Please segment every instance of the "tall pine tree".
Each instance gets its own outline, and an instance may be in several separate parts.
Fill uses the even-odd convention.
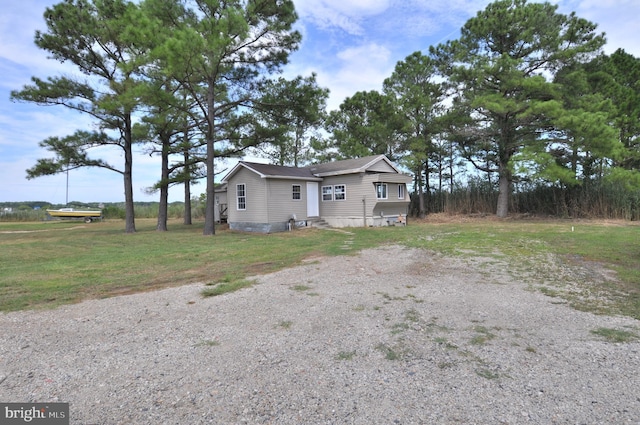
[[[514,176],[514,157],[526,147],[543,141],[550,114],[556,115],[564,107],[559,90],[552,80],[557,69],[575,62],[584,62],[597,53],[604,43],[604,37],[595,33],[595,24],[571,15],[557,14],[557,6],[547,3],[529,3],[525,0],[500,0],[491,4],[464,25],[459,39],[431,49],[431,54],[438,59],[441,74],[451,83],[456,92],[451,113],[466,118],[451,129],[467,157],[481,171],[498,173],[499,191],[496,213],[499,217],[507,217]]]

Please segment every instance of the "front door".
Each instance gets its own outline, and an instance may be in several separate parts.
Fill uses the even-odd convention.
[[[319,217],[319,182],[307,182],[307,217]]]

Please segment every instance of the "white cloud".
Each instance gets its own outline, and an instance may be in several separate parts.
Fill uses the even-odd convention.
[[[28,68],[31,73],[45,73],[49,75],[72,68],[47,58],[47,53],[36,46],[34,40],[36,30],[46,31],[46,26],[43,16],[46,7],[55,4],[55,0],[37,0],[35,5],[33,1],[10,1],[3,5],[3,12],[0,18],[0,38],[2,42],[0,46],[0,58],[13,66],[20,66]],[[23,79],[20,84],[28,82]]]
[[[312,22],[321,28],[328,28],[335,27],[353,35],[362,35],[364,30],[360,23],[365,17],[377,15],[388,9],[390,5],[390,0],[295,0],[294,2],[298,13],[302,19]]]
[[[623,7],[628,7],[637,6],[638,4],[637,0],[584,0],[581,2],[579,2],[581,8],[586,9],[613,9]]]
[[[455,32],[461,28],[468,19],[475,15],[477,11],[484,9],[491,0],[434,0],[430,1],[418,0],[396,0],[392,8],[396,11],[395,16],[389,22],[406,35],[410,36],[419,37],[429,36],[435,34],[444,29],[453,29]]]
[[[392,56],[392,52],[388,47],[374,42],[370,42],[336,51],[321,57],[316,61],[309,60],[293,62],[286,68],[283,77],[288,78],[293,78],[298,75],[308,76],[316,72],[318,85],[330,89],[330,94],[327,104],[327,110],[338,109],[339,105],[348,97],[358,91],[381,90],[383,80],[390,76],[398,59]]]
[[[325,82],[330,85],[332,90],[328,109],[336,109],[345,98],[351,96],[358,91],[381,90],[383,80],[390,75],[395,63],[391,56],[391,51],[384,46],[374,43],[363,45],[346,49],[336,53],[339,62]]]
[[[610,54],[619,48],[623,48],[628,53],[637,57],[640,56],[640,36],[638,32],[638,18],[640,15],[640,2],[636,0],[579,0],[571,3],[578,16],[589,20],[598,24],[597,31],[606,33],[607,43],[605,47],[605,53]],[[565,3],[564,1],[559,2],[561,10]]]
[[[375,15],[380,13],[387,9],[390,4],[390,0],[321,0],[316,3],[323,3],[328,7],[336,10],[348,16],[361,15]]]

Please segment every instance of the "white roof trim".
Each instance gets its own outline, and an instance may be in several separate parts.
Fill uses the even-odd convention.
[[[232,169],[221,181],[221,183],[228,183],[228,180],[236,173],[237,173],[240,167],[246,168],[248,170],[253,172],[263,179],[276,179],[289,180],[312,181],[322,181],[322,178],[318,177],[313,178],[313,177],[288,176],[284,175],[267,175],[258,171],[252,167],[247,163],[241,161],[236,164]]]
[[[359,168],[344,170],[346,169],[322,173],[315,173],[313,174],[320,177],[337,176],[335,175],[351,174],[360,173],[364,172],[375,164],[381,160],[385,161],[395,172],[399,174],[403,174],[386,156],[381,154],[372,160],[368,163]]]
[[[225,176],[221,181],[222,184],[227,183],[230,177],[237,172],[238,169],[242,166],[244,166],[245,165],[240,162],[238,162]],[[255,173],[255,170],[251,170],[254,171]]]

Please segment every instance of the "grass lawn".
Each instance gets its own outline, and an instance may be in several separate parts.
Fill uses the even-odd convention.
[[[640,225],[627,222],[598,222],[477,219],[473,220],[429,219],[421,222],[411,221],[407,227],[346,229],[354,235],[341,232],[311,229],[267,235],[236,233],[221,229],[213,237],[203,236],[201,222],[187,227],[178,222],[169,222],[169,232],[156,232],[156,220],[136,220],[136,234],[124,234],[122,221],[107,221],[88,224],[77,222],[0,223],[0,311],[53,307],[86,299],[105,297],[197,282],[234,288],[245,286],[247,277],[296,265],[305,259],[321,256],[350,255],[362,249],[387,244],[400,244],[458,256],[494,256],[507,263],[514,272],[544,270],[544,264],[550,255],[568,265],[592,262],[616,272],[616,282],[599,282],[598,293],[613,299],[604,310],[601,305],[573,303],[578,308],[609,314],[624,314],[640,319]]]

